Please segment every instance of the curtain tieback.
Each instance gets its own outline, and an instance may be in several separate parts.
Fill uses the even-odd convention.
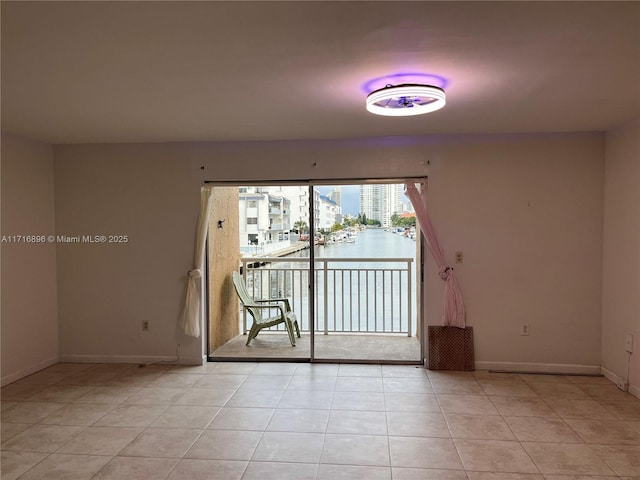
[[[439,272],[438,272],[441,279],[445,281],[450,277],[453,270],[453,267],[447,266],[443,266],[439,268]]]
[[[188,271],[188,276],[192,278],[201,278],[202,274],[202,272],[201,270],[196,268],[197,269],[195,269]]]

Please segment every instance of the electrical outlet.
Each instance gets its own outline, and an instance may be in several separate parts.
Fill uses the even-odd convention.
[[[455,255],[456,263],[463,263],[463,252],[456,252]]]
[[[149,331],[149,321],[145,320],[143,320],[142,323],[142,330],[145,331]]]
[[[523,336],[529,336],[530,334],[530,328],[529,324],[522,324],[520,328],[520,335]]]
[[[625,334],[625,351],[629,353],[633,353],[633,335],[631,334]]]
[[[619,389],[625,392],[627,392],[629,388],[629,385],[622,380],[619,380],[615,382],[615,383]]]

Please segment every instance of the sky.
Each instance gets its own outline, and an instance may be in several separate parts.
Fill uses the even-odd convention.
[[[342,211],[343,215],[348,215],[357,216],[360,212],[360,206],[359,185],[350,185],[346,186],[342,185]],[[315,188],[323,195],[328,195],[336,186],[319,186]],[[409,200],[405,195],[403,198],[403,202],[410,204]]]
[[[343,215],[348,215],[356,216],[360,213],[359,186],[353,185],[342,186],[342,211]],[[336,186],[318,186],[317,189],[321,194],[325,196],[333,190]]]

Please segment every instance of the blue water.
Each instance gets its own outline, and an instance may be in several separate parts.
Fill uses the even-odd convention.
[[[367,229],[361,232],[356,235],[356,242],[352,243],[343,242],[333,243],[329,243],[315,247],[315,258],[321,258],[329,257],[336,258],[412,258],[415,262],[416,254],[416,242],[408,237],[388,232],[383,229],[375,228],[377,229]],[[297,252],[288,257],[309,257],[308,249]]]
[[[400,258],[416,258],[416,242],[407,237],[402,236],[388,232],[382,229],[367,229],[357,235],[355,243],[330,243],[324,246],[316,247],[315,253],[316,257],[371,258],[387,258],[391,257]]]

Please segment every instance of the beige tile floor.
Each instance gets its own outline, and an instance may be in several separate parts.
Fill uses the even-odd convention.
[[[201,367],[59,364],[2,388],[2,480],[210,480],[465,480],[583,480],[640,479],[640,400],[619,390],[604,378],[430,371],[413,366],[270,363],[210,363]]]
[[[323,334],[319,331],[315,336],[315,358],[321,360],[340,361],[360,360],[381,362],[419,362],[421,357],[420,344],[418,338],[398,335]],[[247,347],[246,343],[247,335],[239,335],[215,350],[212,354],[213,359],[257,360],[278,358],[295,359],[308,359],[310,355],[310,338],[308,333],[304,332],[302,336],[296,339],[296,346],[292,347],[287,335],[283,333],[275,333],[265,332],[258,335]]]

